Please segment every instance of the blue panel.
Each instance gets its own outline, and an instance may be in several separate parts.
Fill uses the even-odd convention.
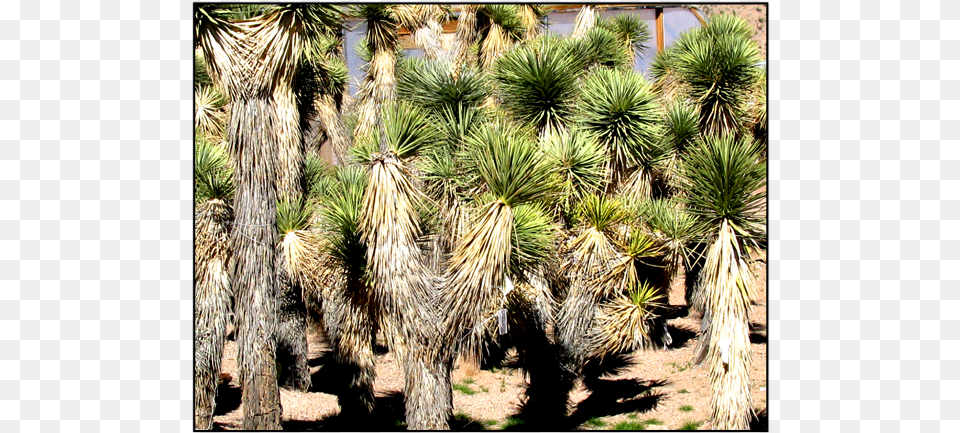
[[[678,38],[681,33],[692,28],[700,27],[701,25],[699,21],[696,17],[693,12],[685,8],[668,8],[664,10],[664,33],[665,47],[672,45],[674,41]]]

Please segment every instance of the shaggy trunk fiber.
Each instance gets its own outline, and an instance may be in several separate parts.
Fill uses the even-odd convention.
[[[345,126],[342,117],[336,107],[336,103],[333,96],[329,95],[322,95],[316,101],[314,107],[318,118],[326,135],[329,139],[333,148],[333,163],[336,165],[347,163],[349,156],[350,140]]]
[[[228,138],[235,165],[236,186],[235,201],[236,218],[229,244],[233,253],[230,269],[231,280],[236,287],[239,349],[238,360],[243,391],[242,402],[244,417],[242,428],[249,430],[268,430],[281,429],[281,411],[275,359],[276,340],[277,293],[275,268],[276,222],[276,199],[277,138],[274,129],[276,122],[275,109],[266,98],[234,99]]]
[[[452,62],[453,76],[458,77],[463,68],[467,65],[469,49],[476,42],[477,36],[477,11],[481,5],[462,5],[457,28],[451,48],[451,53],[450,57]]]
[[[732,227],[724,220],[718,237],[709,249],[701,278],[707,294],[706,304],[709,317],[708,324],[708,339],[705,358],[710,372],[711,392],[711,404],[713,411],[714,428],[724,430],[747,430],[754,413],[749,387],[749,372],[750,350],[748,323],[749,304],[753,294],[750,270],[743,257],[740,243]]]
[[[392,50],[382,49],[373,52],[367,75],[357,95],[359,102],[357,110],[358,116],[357,124],[354,131],[354,137],[360,137],[370,132],[373,127],[379,123],[383,102],[395,99],[396,89],[395,67],[396,63],[396,53]]]
[[[574,29],[572,35],[573,38],[582,38],[595,26],[596,20],[596,7],[592,5],[584,5],[576,17]]]
[[[199,430],[211,430],[223,348],[225,343],[228,311],[230,307],[230,287],[227,272],[227,264],[229,257],[229,225],[233,219],[233,209],[221,200],[210,200],[198,206],[196,218],[195,247],[196,260],[195,287],[195,392],[195,428]]]

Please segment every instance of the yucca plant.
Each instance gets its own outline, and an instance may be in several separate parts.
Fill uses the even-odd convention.
[[[661,110],[649,85],[640,74],[630,71],[621,71],[597,68],[583,81],[581,99],[577,116],[577,125],[603,145],[607,149],[609,183],[607,189],[612,190],[618,188],[641,162],[648,163],[657,155],[656,145],[661,132],[660,124]]]
[[[684,183],[687,194],[684,199],[687,210],[695,219],[708,246],[695,300],[705,312],[702,335],[697,352],[697,362],[706,361],[710,371],[713,417],[717,429],[746,429],[753,413],[749,390],[749,345],[748,312],[753,296],[753,274],[747,262],[746,247],[763,236],[763,209],[765,193],[758,191],[765,184],[766,166],[758,162],[758,147],[752,139],[709,135],[699,141],[686,157],[684,163]]]
[[[566,258],[563,268],[570,282],[557,317],[557,339],[564,352],[564,361],[568,369],[578,375],[591,355],[590,349],[583,338],[592,329],[599,302],[605,295],[603,280],[610,279],[615,266],[622,256],[618,243],[618,232],[627,216],[621,203],[604,195],[591,195],[584,198],[577,208],[577,219],[581,224],[565,251]]]
[[[609,18],[598,20],[595,26],[603,28],[613,33],[621,43],[631,60],[649,47],[645,44],[649,41],[651,35],[647,22],[638,15],[632,14],[619,14]]]
[[[523,45],[508,52],[497,62],[494,77],[498,83],[497,94],[504,110],[521,123],[536,128],[541,135],[546,135],[564,128],[572,119],[575,109],[579,64],[572,55],[565,41],[555,37],[544,37],[532,44]]]
[[[212,428],[215,400],[229,315],[231,292],[228,265],[230,260],[229,235],[233,219],[232,195],[234,190],[229,162],[224,152],[198,135],[195,139],[195,152],[194,167],[196,207],[195,220],[195,343],[194,395],[195,429],[206,430]]]
[[[406,383],[405,390],[407,425],[416,429],[445,429],[452,410],[452,397],[449,381],[449,372],[441,361],[435,341],[439,334],[437,325],[439,313],[430,300],[435,299],[433,279],[417,240],[422,232],[418,210],[424,194],[413,184],[407,162],[440,138],[440,133],[426,112],[398,101],[386,107],[382,128],[374,130],[373,139],[379,138],[378,152],[360,156],[370,168],[370,181],[365,192],[360,226],[367,249],[367,271],[376,304],[379,310],[378,323],[392,348],[404,362]]]
[[[631,69],[633,65],[633,56],[630,50],[616,34],[606,28],[597,26],[592,28],[582,37],[570,42],[570,48],[581,69],[590,69],[596,67],[605,67],[611,69]]]
[[[224,105],[224,100],[221,94],[212,86],[204,86],[196,88],[195,95],[195,130],[206,137],[212,139],[217,139],[223,136],[224,116],[222,109]]]
[[[699,107],[701,131],[706,134],[742,133],[744,129],[746,104],[748,96],[759,72],[756,64],[761,61],[757,44],[750,37],[752,31],[745,21],[736,16],[723,14],[712,17],[707,26],[690,30],[682,35],[670,50],[671,66],[675,71],[666,74],[674,74],[684,87],[686,95]]]
[[[570,223],[569,218],[575,204],[582,198],[590,194],[602,191],[606,177],[606,152],[596,140],[576,128],[568,132],[564,130],[551,136],[543,144],[543,150],[554,171],[559,175],[561,196],[556,211],[565,223]]]
[[[453,110],[459,107],[479,107],[489,94],[486,78],[473,68],[466,68],[459,75],[454,76],[447,63],[438,61],[410,59],[407,66],[398,78],[397,89],[399,99],[409,102],[427,110],[438,114],[445,110]]]
[[[442,26],[450,17],[450,9],[448,5],[404,4],[396,6],[396,12],[399,22],[411,32],[415,43],[423,52],[426,58],[447,61],[447,51],[444,47],[442,41],[443,30]]]
[[[551,173],[531,137],[508,125],[495,123],[487,125],[466,140],[470,155],[475,155],[468,162],[483,184],[485,192],[481,199],[483,203],[471,228],[465,233],[456,247],[449,265],[442,301],[443,311],[448,311],[443,328],[445,332],[444,342],[454,350],[462,346],[466,337],[481,325],[483,319],[490,316],[504,304],[503,292],[508,276],[513,280],[525,278],[515,266],[511,273],[511,259],[515,257],[514,263],[521,264],[537,260],[543,248],[522,249],[513,247],[514,240],[522,244],[541,244],[543,238],[538,230],[517,230],[516,208],[526,203],[543,199],[553,192],[554,184],[550,181]],[[538,222],[541,218],[529,218],[530,223]],[[526,238],[515,238],[521,234]]]
[[[651,348],[655,346],[655,337],[658,333],[658,310],[665,306],[666,297],[656,288],[643,281],[635,286],[614,295],[610,301],[603,304],[597,317],[597,324],[593,333],[588,336],[586,345],[590,346],[593,353],[607,357],[639,349]]]

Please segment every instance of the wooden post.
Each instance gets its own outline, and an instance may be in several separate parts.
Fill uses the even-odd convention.
[[[656,31],[657,45],[657,52],[660,53],[664,51],[664,38],[663,15],[663,8],[655,8]]]

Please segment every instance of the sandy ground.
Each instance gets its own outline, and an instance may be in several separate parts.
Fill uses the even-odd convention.
[[[636,352],[633,357],[636,364],[618,376],[606,378],[609,389],[592,393],[580,385],[571,393],[571,413],[584,430],[611,429],[624,422],[640,423],[648,430],[677,430],[690,423],[698,423],[698,429],[709,429],[710,405],[709,379],[706,368],[691,365],[701,321],[696,317],[684,316],[668,321],[674,339],[673,348]],[[458,367],[451,378],[463,391],[454,391],[454,410],[461,418],[450,426],[453,430],[499,429],[509,427],[508,420],[515,413],[524,389],[525,380],[520,370],[511,368],[480,370]],[[339,409],[336,396],[324,387],[322,369],[330,350],[320,335],[310,332],[308,336],[314,385],[310,392],[304,393],[281,389],[284,429],[298,431],[367,429],[343,420],[333,424]],[[765,413],[767,403],[766,262],[756,262],[758,300],[751,310],[751,341],[752,359],[750,371],[752,397],[756,411]],[[402,370],[391,353],[381,353],[377,358],[375,392],[378,399],[377,430],[400,429],[403,418],[402,389]],[[228,340],[222,370],[226,375],[218,393],[215,430],[233,430],[239,428],[242,415],[240,407],[240,390],[237,382],[236,343]],[[671,288],[670,305],[684,306],[682,280]],[[755,428],[767,429],[762,415]]]

